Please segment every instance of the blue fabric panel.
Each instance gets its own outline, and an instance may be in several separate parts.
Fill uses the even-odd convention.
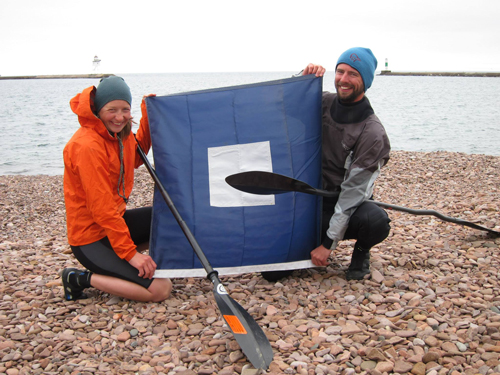
[[[273,172],[300,179],[316,187],[321,187],[321,102],[322,80],[313,76],[306,76],[268,82],[165,96],[150,97],[146,99],[152,137],[155,169],[180,214],[191,230],[213,267],[231,267],[285,262],[310,259],[310,251],[319,244],[321,200],[311,195],[291,193],[275,195],[275,205],[244,207],[210,207],[208,148],[270,141]],[[179,226],[159,193],[155,191],[150,252],[159,269],[201,268],[200,264]]]

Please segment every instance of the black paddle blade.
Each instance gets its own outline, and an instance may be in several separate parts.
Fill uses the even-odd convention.
[[[249,193],[261,195],[280,194],[290,192],[299,192],[317,195],[328,196],[328,197],[337,195],[339,193],[320,190],[316,189],[302,181],[278,174],[270,172],[258,171],[251,171],[247,172],[242,172],[228,176],[225,180],[229,185],[238,190]]]
[[[214,286],[214,296],[223,317],[241,348],[243,352],[255,368],[267,370],[274,356],[272,348],[267,337],[264,333],[261,328],[249,314],[235,301],[230,297],[223,286],[217,278],[212,279]]]

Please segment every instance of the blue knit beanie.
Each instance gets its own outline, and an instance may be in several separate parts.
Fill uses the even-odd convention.
[[[94,103],[96,114],[109,102],[115,100],[123,100],[131,105],[132,99],[131,92],[129,86],[127,85],[122,77],[114,76],[107,76],[109,77],[102,78],[96,90],[94,101]]]
[[[359,47],[355,47],[347,50],[339,57],[336,67],[340,64],[344,63],[348,65],[357,70],[360,74],[362,78],[364,85],[364,91],[371,87],[374,77],[375,72],[377,65],[377,60],[370,49],[366,48]]]

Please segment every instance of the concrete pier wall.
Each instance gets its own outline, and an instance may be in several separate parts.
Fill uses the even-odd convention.
[[[446,77],[444,76],[451,77],[500,77],[500,72],[393,72],[389,70],[383,70],[377,75],[382,76],[441,76]]]
[[[0,80],[4,80],[25,79],[80,79],[84,78],[86,79],[91,78],[100,79],[108,76],[112,76],[114,74],[75,74],[73,75],[46,75],[24,76],[0,76]]]

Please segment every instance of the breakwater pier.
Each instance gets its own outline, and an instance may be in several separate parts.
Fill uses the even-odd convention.
[[[439,76],[446,77],[500,77],[500,72],[395,72],[388,70],[383,70],[377,75],[382,76],[426,76],[441,77]]]
[[[8,80],[29,79],[86,79],[91,78],[100,79],[106,77],[114,75],[112,74],[70,74],[68,75],[36,75],[14,76],[0,76],[0,80]]]

